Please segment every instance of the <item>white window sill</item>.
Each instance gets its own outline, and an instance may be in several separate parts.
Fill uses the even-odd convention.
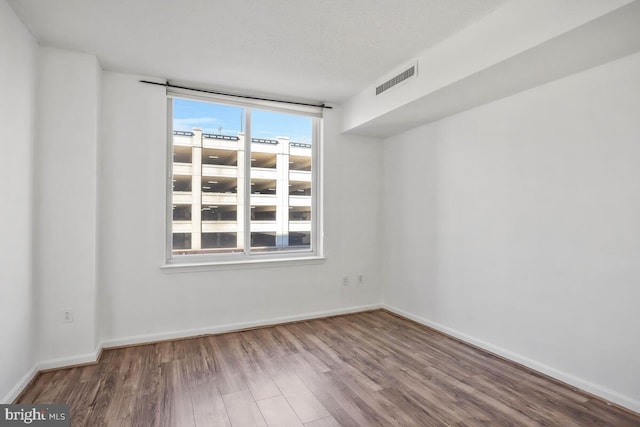
[[[327,257],[319,256],[306,256],[304,257],[250,259],[215,261],[208,261],[194,262],[184,261],[171,263],[171,261],[160,266],[161,270],[166,273],[182,273],[204,271],[226,270],[282,267],[319,264],[323,263]]]

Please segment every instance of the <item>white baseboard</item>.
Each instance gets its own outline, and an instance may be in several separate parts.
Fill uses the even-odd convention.
[[[40,371],[34,366],[28,371],[8,393],[3,398],[0,402],[0,404],[11,404],[20,394],[38,373]]]
[[[396,314],[414,321],[470,344],[522,365],[584,391],[600,398],[628,409],[640,414],[640,401],[634,399],[616,392],[541,363],[487,342],[480,340],[456,330],[405,311],[395,307],[383,304],[382,308]]]
[[[62,358],[52,359],[44,361],[38,362],[36,366],[37,371],[42,371],[73,366],[94,363],[98,360],[102,347],[98,346],[93,352],[75,356]]]
[[[289,316],[276,317],[264,320],[247,322],[234,323],[216,326],[167,332],[133,336],[134,337],[107,339],[101,343],[101,348],[106,348],[138,344],[143,344],[149,342],[192,337],[201,335],[227,333],[251,328],[268,326],[291,322],[308,320],[333,316],[360,312],[382,308],[382,304],[369,304],[371,305],[354,306],[341,309],[329,310]]]
[[[0,403],[5,404],[9,404],[13,402],[33,379],[39,372],[51,369],[62,368],[77,365],[92,363],[96,362],[100,354],[102,348],[98,347],[94,352],[81,355],[64,358],[60,358],[37,362],[18,382],[3,399]]]

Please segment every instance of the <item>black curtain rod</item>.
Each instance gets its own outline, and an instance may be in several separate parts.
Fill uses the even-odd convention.
[[[233,94],[215,91],[208,90],[175,85],[168,83],[161,83],[150,81],[140,80],[141,83],[149,84],[167,87],[172,88],[189,90],[193,91],[226,96],[247,99],[273,102],[304,106],[320,108],[327,109],[332,109],[333,107],[322,104],[321,105],[306,103],[273,99]]]

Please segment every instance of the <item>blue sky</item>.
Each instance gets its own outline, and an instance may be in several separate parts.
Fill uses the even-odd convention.
[[[244,113],[241,107],[224,105],[174,98],[173,103],[173,129],[180,131],[190,131],[195,127],[201,128],[206,133],[219,133],[236,136],[238,132],[244,131]],[[274,139],[279,136],[289,136],[292,141],[311,143],[312,119],[308,117],[278,113],[274,112],[254,109],[252,113],[252,138]]]

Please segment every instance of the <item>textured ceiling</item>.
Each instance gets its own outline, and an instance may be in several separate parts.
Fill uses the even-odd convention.
[[[186,0],[9,0],[10,4],[36,38],[43,44],[97,55],[104,69],[136,73],[214,87],[235,89],[258,94],[274,94],[295,99],[334,102],[343,101],[397,66],[412,59],[418,52],[435,44],[481,18],[503,4],[506,0]]]

